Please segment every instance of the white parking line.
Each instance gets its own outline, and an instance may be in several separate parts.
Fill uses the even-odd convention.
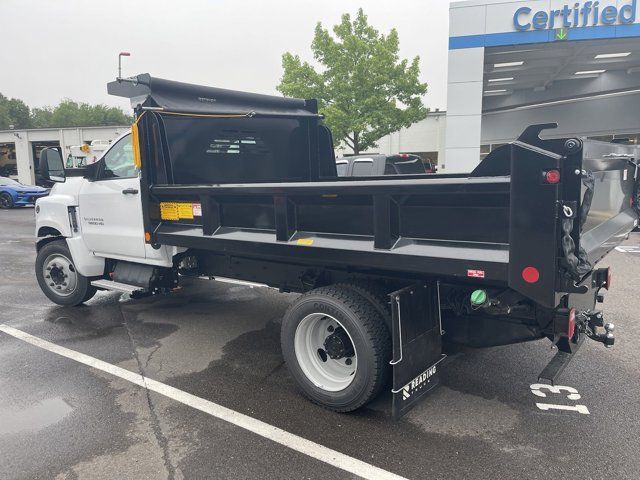
[[[289,448],[330,465],[366,479],[382,479],[407,480],[402,477],[326,447],[256,419],[149,378],[103,361],[82,353],[65,348],[6,325],[0,323],[0,331],[35,346],[123,379],[217,418],[237,426]]]

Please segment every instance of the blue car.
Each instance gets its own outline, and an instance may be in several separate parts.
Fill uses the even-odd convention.
[[[35,205],[36,199],[49,195],[49,190],[42,187],[36,186],[24,185],[12,179],[4,177],[0,177],[0,208],[9,209],[18,206]]]

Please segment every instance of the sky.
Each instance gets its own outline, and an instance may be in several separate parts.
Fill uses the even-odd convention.
[[[83,102],[107,104],[129,109],[129,100],[106,95],[106,83],[117,77],[117,56],[120,51],[129,51],[131,56],[123,59],[123,77],[143,73],[173,80],[274,95],[282,73],[281,56],[286,50],[299,55],[305,60],[313,60],[310,46],[317,21],[329,28],[339,22],[343,13],[355,14],[359,6],[363,8],[371,24],[383,33],[395,27],[399,33],[401,58],[420,56],[421,79],[430,85],[424,103],[431,109],[446,107],[446,85],[449,0],[313,0],[0,0],[3,45],[0,49],[0,94],[24,100],[31,107],[55,105],[64,97]]]

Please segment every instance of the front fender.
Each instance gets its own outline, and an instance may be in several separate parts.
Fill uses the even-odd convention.
[[[36,237],[38,238],[53,234],[52,229],[64,237],[72,237],[72,231],[69,218],[69,213],[68,208],[77,204],[74,197],[69,195],[54,195],[56,196],[40,198],[36,202]]]
[[[101,257],[96,256],[86,248],[82,237],[66,238],[67,245],[70,251],[76,270],[82,275],[86,277],[99,277],[104,274],[105,266],[105,259]]]
[[[69,207],[77,207],[78,201],[76,195],[62,194],[56,194],[36,200],[36,236],[38,240],[37,246],[43,245],[43,237],[64,237],[71,254],[76,270],[85,277],[103,276],[105,267],[105,259],[94,255],[86,247],[81,232],[73,231],[69,215]]]
[[[14,202],[16,202],[18,198],[17,194],[14,190],[6,189],[0,189],[0,193],[6,193],[11,196]]]

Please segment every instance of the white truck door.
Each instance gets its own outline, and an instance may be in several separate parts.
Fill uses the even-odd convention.
[[[99,256],[112,258],[131,257],[143,259],[145,255],[144,240],[144,231],[139,177],[134,165],[131,138],[130,134],[117,141],[104,155],[100,163],[96,180],[84,182],[79,194],[79,213],[82,234],[87,248]]]

